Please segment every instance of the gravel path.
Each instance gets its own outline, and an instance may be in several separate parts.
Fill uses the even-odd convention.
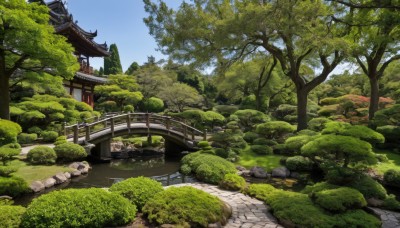
[[[396,228],[400,227],[400,213],[391,211],[383,210],[382,209],[369,207],[369,209],[379,216],[382,222],[382,228]]]
[[[219,189],[217,186],[199,183],[184,183],[186,184],[171,185],[175,187],[186,186],[191,186],[209,193],[220,198],[223,201],[228,204],[232,207],[232,216],[224,227],[229,228],[273,228],[282,227],[272,215],[269,211],[269,207],[261,201],[250,197],[238,192],[227,191]]]
[[[21,148],[21,153],[19,154],[24,155],[25,155],[32,149],[38,146],[47,146],[53,148],[55,147],[54,144],[37,144],[33,145],[24,147]]]

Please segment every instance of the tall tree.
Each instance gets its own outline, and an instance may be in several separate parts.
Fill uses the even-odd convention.
[[[0,119],[9,119],[9,105],[10,101],[9,84],[10,78],[19,75],[25,71],[45,71],[54,75],[60,75],[67,79],[71,79],[79,68],[76,57],[72,54],[74,51],[71,45],[66,42],[66,38],[60,35],[56,35],[54,29],[49,23],[49,15],[47,6],[36,3],[28,3],[24,0],[15,0],[11,1],[1,0],[0,3]]]
[[[370,90],[369,120],[373,120],[375,113],[379,107],[379,81],[383,76],[386,69],[391,63],[400,59],[400,0],[386,1],[364,0],[355,0],[350,2],[344,1],[338,1],[334,0],[333,3],[338,3],[338,10],[343,16],[334,17],[335,21],[344,24],[348,28],[347,30],[350,37],[354,42],[353,56],[365,75],[369,78]]]
[[[109,50],[111,54],[110,56],[104,58],[104,75],[117,74],[122,74],[122,68],[120,60],[120,58],[117,46],[116,44],[111,44]]]
[[[326,4],[321,0],[309,1],[277,0],[266,1],[252,0],[241,0],[232,2],[228,0],[194,0],[192,4],[183,3],[177,11],[168,8],[161,0],[159,6],[149,0],[145,0],[145,9],[149,14],[145,22],[164,53],[181,60],[197,63],[203,66],[212,63],[219,66],[244,58],[258,50],[263,49],[277,59],[284,73],[292,80],[296,87],[297,99],[297,114],[298,130],[306,129],[307,125],[307,98],[310,91],[323,82],[344,57],[342,53],[337,48],[346,46],[345,40],[336,38],[333,33],[335,32],[334,24],[329,20],[332,13]],[[305,68],[314,69],[319,69],[317,74],[308,74]]]
[[[138,70],[140,66],[139,65],[137,62],[133,62],[126,71],[125,74],[128,75],[133,75],[134,72]]]
[[[165,87],[160,91],[159,96],[167,103],[169,110],[175,111],[182,112],[185,107],[198,107],[202,105],[202,101],[203,99],[196,89],[186,84],[177,82],[168,87]]]

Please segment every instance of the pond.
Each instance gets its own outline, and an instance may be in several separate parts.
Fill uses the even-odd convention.
[[[165,186],[182,183],[196,182],[194,178],[189,176],[185,176],[179,173],[180,161],[181,157],[171,157],[161,156],[155,157],[141,156],[127,159],[114,159],[107,163],[98,163],[91,164],[92,170],[86,175],[71,179],[70,183],[65,183],[52,188],[47,189],[43,192],[32,194],[28,194],[14,199],[16,205],[27,205],[35,198],[41,195],[58,189],[69,188],[88,188],[93,187],[108,188],[114,183],[118,182],[131,177],[143,176],[152,178],[160,182]]]

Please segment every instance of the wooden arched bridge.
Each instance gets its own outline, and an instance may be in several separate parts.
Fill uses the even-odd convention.
[[[101,148],[101,157],[107,157],[109,153],[109,149],[110,139],[120,136],[133,134],[142,135],[158,135],[163,136],[166,141],[171,142],[185,149],[190,150],[195,148],[197,141],[206,140],[207,132],[198,130],[183,122],[168,116],[164,116],[151,113],[126,113],[107,116],[103,118],[94,119],[89,123],[82,123],[66,126],[64,129],[64,133],[72,142],[79,144],[89,143],[97,145]]]

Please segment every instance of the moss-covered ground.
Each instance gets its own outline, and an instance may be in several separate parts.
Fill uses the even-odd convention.
[[[378,164],[374,165],[373,168],[381,174],[384,174],[384,172],[390,169],[399,170],[400,172],[400,154],[395,153],[387,150],[381,150],[375,149],[375,153],[384,154],[388,157],[389,161],[385,162],[378,162]]]
[[[257,166],[262,167],[267,170],[270,171],[274,168],[281,166],[280,161],[285,156],[279,155],[258,155],[251,151],[250,147],[248,145],[245,149],[240,152],[240,157],[239,161],[236,162],[237,165],[243,166],[247,168],[252,168],[250,167]]]

